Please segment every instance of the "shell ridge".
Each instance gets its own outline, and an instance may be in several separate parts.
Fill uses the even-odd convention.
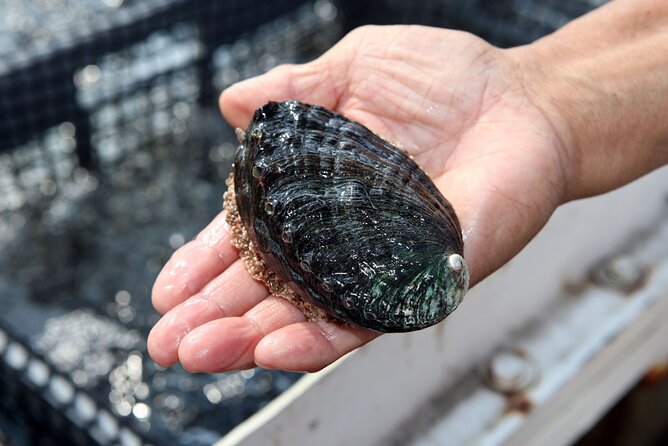
[[[440,193],[433,182],[406,153],[386,142],[361,125],[321,107],[291,101],[284,103],[269,103],[257,110],[235,159],[234,184],[239,216],[251,240],[255,242],[264,261],[296,294],[318,306],[333,316],[379,331],[403,331],[419,329],[440,321],[457,305],[466,290],[456,272],[448,269],[448,259],[451,253],[463,253],[463,242],[458,220],[451,205]]]

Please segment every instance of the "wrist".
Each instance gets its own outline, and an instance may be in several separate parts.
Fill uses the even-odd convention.
[[[581,90],[573,80],[554,69],[550,56],[542,51],[534,44],[504,50],[514,65],[516,76],[516,81],[529,102],[539,111],[547,122],[552,133],[552,138],[555,143],[553,149],[559,152],[558,159],[562,160],[558,167],[561,171],[560,176],[563,181],[562,202],[570,201],[578,195],[578,184],[581,177],[582,165],[578,124],[580,120],[574,115],[573,108],[569,103],[585,101],[587,93]]]
[[[523,85],[528,96],[552,123],[563,145],[567,164],[565,175],[568,182],[566,199],[575,199],[608,191],[626,183],[668,162],[668,126],[664,118],[668,113],[668,81],[665,77],[668,61],[668,55],[658,49],[668,45],[668,34],[664,31],[644,32],[621,39],[615,32],[615,22],[610,20],[610,11],[596,11],[561,30],[532,44],[508,50],[518,65]],[[587,28],[597,28],[600,39],[592,42],[582,39],[588,35]]]

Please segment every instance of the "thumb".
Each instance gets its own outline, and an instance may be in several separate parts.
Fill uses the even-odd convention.
[[[300,65],[281,65],[262,75],[242,81],[227,88],[220,96],[219,107],[226,120],[234,127],[246,128],[255,110],[269,101],[282,101],[294,99],[313,104],[317,104],[334,110],[339,100],[339,89],[334,81],[337,77],[332,66],[319,59],[309,63]],[[339,79],[344,77],[340,74]]]

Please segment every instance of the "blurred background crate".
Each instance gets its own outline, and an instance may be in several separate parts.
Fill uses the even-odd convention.
[[[153,364],[146,354],[145,336],[158,318],[150,304],[151,284],[171,252],[192,238],[221,208],[222,194],[235,147],[233,133],[216,111],[217,95],[227,86],[287,62],[303,62],[317,57],[353,27],[367,23],[418,23],[469,30],[501,47],[528,43],[598,5],[601,1],[456,0],[398,1],[307,0],[237,1],[193,0],[0,0],[0,165],[0,378],[0,441],[10,444],[140,444],[210,444],[292,384],[300,375],[259,369],[219,375],[189,374],[177,367],[165,370]]]

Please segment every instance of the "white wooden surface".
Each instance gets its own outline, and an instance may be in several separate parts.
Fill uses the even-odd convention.
[[[633,264],[650,266],[649,273],[640,286],[630,292],[586,281],[576,294],[565,292],[534,320],[505,341],[505,351],[512,353],[514,368],[496,368],[496,380],[484,379],[481,373],[471,372],[445,393],[413,415],[409,422],[395,430],[387,441],[414,446],[461,445],[553,445],[568,444],[587,429],[612,404],[654,363],[668,354],[668,274],[668,212],[662,225],[632,249],[624,250],[624,257]],[[524,386],[505,386],[500,392],[496,383],[525,382]],[[498,359],[509,355],[496,352],[490,356],[499,365]],[[534,379],[510,381],[511,377],[534,377]]]
[[[565,384],[553,398],[526,418],[526,423],[519,429],[503,444],[520,446],[529,445],[542,445],[546,446],[570,444],[583,434],[620,398],[629,390],[651,365],[668,356],[668,287],[663,287],[663,298],[651,306],[622,333],[583,368],[573,380]]]
[[[458,310],[442,324],[416,333],[384,336],[319,373],[307,376],[257,414],[222,439],[217,445],[358,445],[375,444],[387,440],[398,426],[410,419],[431,397],[444,391],[507,339],[512,331],[541,314],[559,295],[564,283],[578,278],[599,258],[615,250],[633,231],[646,226],[664,210],[668,191],[668,168],[664,168],[617,191],[598,197],[568,204],[559,209],[545,228],[521,254],[470,292]],[[559,429],[567,430],[555,444],[562,444],[594,420],[579,416],[580,425],[571,427],[566,417]],[[618,382],[609,392],[621,392],[625,387]]]

